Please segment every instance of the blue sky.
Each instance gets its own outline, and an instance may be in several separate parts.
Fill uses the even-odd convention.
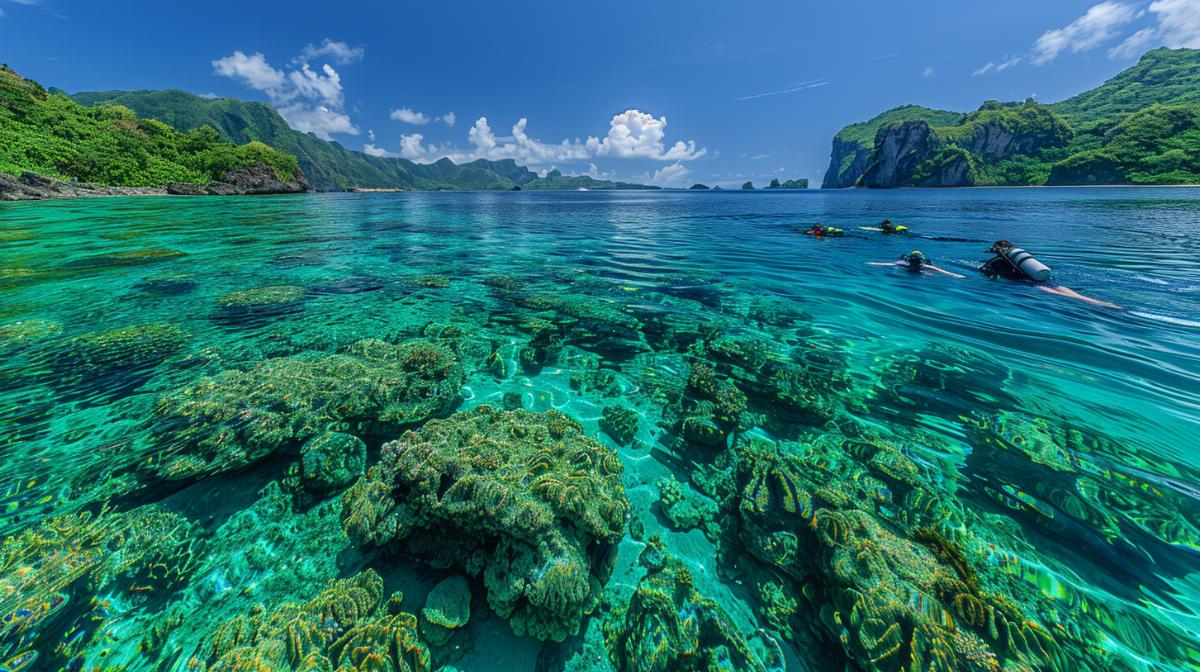
[[[817,185],[827,165],[831,138],[841,126],[907,102],[966,111],[987,99],[1056,101],[1101,83],[1156,45],[1200,47],[1200,0],[1044,0],[888,2],[647,2],[444,0],[436,2],[207,0],[203,3],[75,0],[0,0],[0,58],[25,75],[69,91],[177,87],[203,94],[266,100],[276,105],[293,126],[335,139],[348,147],[426,160],[512,157],[533,167],[671,185],[760,183],[779,178],[808,177]]]

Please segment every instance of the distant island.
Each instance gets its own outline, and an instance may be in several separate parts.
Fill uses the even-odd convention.
[[[310,188],[294,157],[253,140],[239,145],[223,139],[212,129],[205,126],[182,133],[159,121],[137,117],[132,110],[115,104],[89,109],[62,95],[50,93],[36,82],[22,77],[6,65],[0,67],[0,200],[14,200],[100,194],[147,193],[220,194],[296,193]]]
[[[972,186],[1200,184],[1200,49],[1156,49],[1145,54],[1138,63],[1101,86],[1050,106],[1031,100],[1012,103],[987,101],[977,111],[965,114],[910,105],[889,110],[868,121],[847,126],[834,137],[830,163],[822,188],[959,187]]]
[[[782,183],[775,177],[766,188],[769,189],[807,189],[809,185],[809,182],[807,178],[786,180],[786,181]]]

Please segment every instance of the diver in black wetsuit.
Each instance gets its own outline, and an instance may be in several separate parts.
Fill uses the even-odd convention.
[[[1078,300],[1102,307],[1119,308],[1115,304],[1084,296],[1069,288],[1050,284],[1051,270],[1023,249],[1015,247],[1011,242],[1001,240],[996,242],[986,251],[994,256],[980,265],[979,271],[989,277],[1000,277],[1016,281],[1026,281],[1034,283],[1039,290],[1052,294]]]

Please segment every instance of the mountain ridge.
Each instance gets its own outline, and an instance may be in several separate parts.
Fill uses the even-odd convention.
[[[646,189],[651,187],[578,176],[565,180],[547,180],[511,159],[492,161],[483,158],[457,165],[447,157],[426,165],[398,157],[377,157],[349,149],[337,142],[323,140],[310,133],[302,133],[289,127],[276,110],[267,103],[229,98],[208,98],[178,89],[81,92],[70,95],[75,101],[87,106],[110,104],[123,105],[146,117],[157,119],[181,131],[208,125],[230,141],[239,142],[256,140],[297,157],[300,166],[317,191],[333,191],[355,189],[470,190],[553,189]]]

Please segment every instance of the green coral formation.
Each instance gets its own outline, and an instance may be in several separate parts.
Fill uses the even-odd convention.
[[[218,320],[230,323],[248,323],[265,320],[295,312],[301,309],[306,293],[302,287],[287,285],[274,285],[248,289],[231,291],[217,297],[218,309],[216,316]]]
[[[638,415],[634,410],[624,406],[605,406],[602,410],[602,415],[599,422],[600,428],[609,436],[620,445],[629,445],[635,438],[638,428]]]
[[[674,478],[663,478],[656,482],[659,492],[659,501],[663,512],[674,528],[681,530],[700,529],[711,539],[716,539],[721,535],[717,523],[718,513],[717,506],[712,502],[687,492],[682,484]]]
[[[373,338],[355,342],[339,354],[308,353],[266,360],[248,370],[232,369],[211,377],[203,377],[188,386],[158,398],[150,424],[155,451],[140,469],[157,479],[176,480],[223,472],[250,465],[284,446],[296,445],[327,430],[348,432],[360,436],[381,436],[453,409],[465,376],[459,358],[450,347],[437,341],[413,340],[394,345]]]
[[[325,432],[306,441],[301,447],[300,452],[303,481],[305,487],[321,492],[329,492],[345,488],[364,473],[366,468],[366,444],[356,436],[339,432]]]
[[[25,170],[61,178],[114,186],[144,187],[179,182],[201,184],[223,180],[234,170],[259,165],[268,166],[282,182],[297,179],[300,170],[295,158],[254,141],[239,146],[223,140],[212,128],[204,126],[182,133],[154,119],[139,119],[131,109],[113,104],[86,109],[62,93],[48,93],[43,87],[5,67],[0,68],[0,173],[18,175]]]
[[[433,669],[430,653],[419,632],[417,617],[401,610],[403,596],[393,595],[385,600],[384,582],[376,572],[368,570],[351,578],[332,580],[322,592],[309,602],[287,602],[266,613],[260,611],[233,618],[215,630],[207,647],[207,657],[193,656],[191,668],[208,672],[238,672],[254,670],[337,670],[341,672],[429,672]]]
[[[135,387],[145,380],[156,367],[172,356],[180,352],[191,339],[191,334],[179,325],[168,323],[150,323],[79,335],[53,345],[49,356],[55,376],[54,384],[61,387],[108,393],[115,393]]]
[[[625,610],[614,614],[606,626],[605,639],[618,672],[716,672],[730,670],[765,672],[784,669],[782,656],[777,647],[767,649],[765,654],[757,653],[737,630],[729,617],[717,603],[697,592],[690,572],[682,562],[666,553],[660,540],[651,538],[639,561],[648,571],[638,586]]]
[[[88,604],[92,596],[106,590],[129,599],[154,599],[166,594],[186,581],[195,569],[197,537],[193,524],[177,514],[152,506],[125,513],[104,511],[97,515],[85,512],[49,518],[0,543],[0,660],[11,669],[33,669],[35,661],[47,670],[59,665],[68,670],[80,664],[81,645],[98,632],[102,619],[93,613],[71,614],[65,630],[74,634],[69,640],[57,643],[47,638],[56,630],[48,626],[61,620],[69,602]]]
[[[582,617],[594,607],[606,575],[605,554],[622,537],[629,508],[620,478],[622,467],[613,451],[583,434],[579,424],[558,412],[500,411],[485,405],[443,420],[434,420],[385,446],[379,462],[344,495],[346,532],[356,541],[415,556],[441,567],[457,566],[483,578],[489,606],[519,633],[560,641],[578,631]]]

